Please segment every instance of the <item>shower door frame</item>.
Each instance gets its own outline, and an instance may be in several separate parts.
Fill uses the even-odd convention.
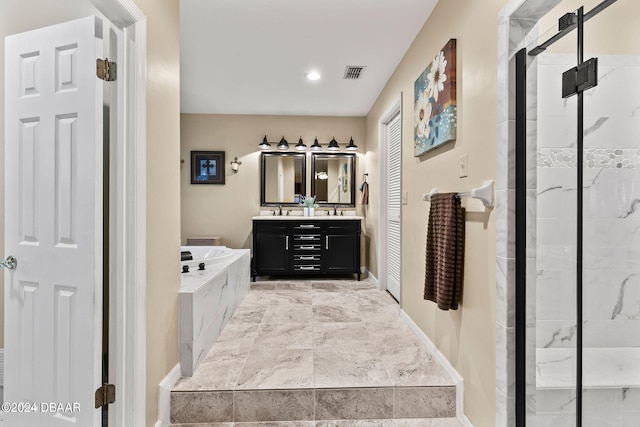
[[[546,48],[576,29],[577,33],[577,67],[566,72],[575,71],[577,81],[578,71],[588,66],[584,59],[584,23],[606,9],[618,0],[604,0],[585,15],[583,5],[574,13],[564,15],[559,21],[559,32],[540,45],[528,51],[526,47],[518,51],[515,56],[515,239],[515,420],[515,426],[525,427],[527,415],[527,377],[526,364],[527,354],[526,335],[527,277],[526,262],[527,244],[526,240],[527,228],[527,106],[526,88],[527,84],[527,56],[534,57],[544,52]],[[597,57],[595,63],[595,81],[590,80],[580,85],[576,82],[576,90],[572,93],[563,94],[564,99],[577,94],[577,117],[576,126],[577,136],[576,225],[576,381],[575,385],[576,395],[576,427],[582,427],[582,398],[583,384],[582,380],[583,340],[583,207],[584,171],[583,167],[584,147],[584,92],[597,85]],[[565,90],[563,74],[563,91]],[[560,24],[564,19],[565,25]]]

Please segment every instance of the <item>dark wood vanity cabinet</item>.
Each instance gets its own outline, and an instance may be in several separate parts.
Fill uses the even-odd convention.
[[[324,258],[327,273],[345,273],[352,272],[354,264],[359,266],[360,260],[360,223],[337,221],[332,223],[327,224],[324,237],[325,245],[325,254]]]
[[[263,275],[280,275],[319,276],[333,274],[357,274],[360,281],[360,244],[361,228],[359,219],[323,220],[285,219],[281,220],[253,220],[253,257],[252,278]]]
[[[266,275],[273,275],[286,274],[290,269],[290,242],[289,229],[288,225],[277,222],[261,222],[255,221],[253,229],[253,245],[254,249],[253,266],[254,271],[259,271]],[[255,256],[256,253],[261,253],[260,257]]]

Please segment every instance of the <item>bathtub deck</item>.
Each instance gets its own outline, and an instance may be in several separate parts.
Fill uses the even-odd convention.
[[[431,355],[400,317],[398,304],[385,292],[379,291],[368,281],[280,281],[256,283],[228,323],[205,359],[192,377],[182,379],[171,393],[171,420],[176,426],[182,423],[222,423],[209,426],[252,426],[246,422],[268,421],[289,422],[285,424],[268,424],[294,427],[313,426],[429,426],[438,427],[461,426],[456,417],[456,387],[451,377]]]

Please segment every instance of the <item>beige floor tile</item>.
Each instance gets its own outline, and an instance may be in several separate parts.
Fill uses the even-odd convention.
[[[255,283],[194,375],[179,382],[175,389],[180,394],[171,398],[180,415],[191,422],[191,427],[460,427],[456,418],[431,419],[415,418],[426,414],[447,417],[455,412],[455,388],[449,375],[431,355],[399,315],[399,306],[387,292],[377,290],[371,281],[337,280],[315,280],[309,281],[285,280]],[[268,421],[280,416],[269,403],[273,399],[285,402],[283,416],[291,421]],[[232,392],[234,404],[243,409],[234,422],[230,418],[229,395],[215,392]],[[314,412],[308,422],[293,419],[297,410]],[[216,408],[206,408],[206,395],[217,402]],[[259,412],[265,416],[261,422],[253,422]],[[408,419],[393,419],[393,415],[413,417]],[[395,406],[394,399],[403,401]]]
[[[313,350],[307,349],[289,349],[262,347],[258,348],[253,347],[246,360],[243,368],[239,376],[235,390],[291,389],[308,388],[313,388]]]

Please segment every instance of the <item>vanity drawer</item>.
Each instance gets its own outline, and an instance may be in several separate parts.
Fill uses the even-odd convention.
[[[318,272],[322,269],[321,268],[320,264],[305,264],[301,265],[294,265],[293,270],[297,272]]]
[[[320,252],[322,247],[321,244],[317,243],[316,244],[312,243],[302,243],[298,244],[294,244],[294,252],[298,253],[299,252]]]
[[[293,227],[294,231],[320,231],[322,227],[320,223],[301,223],[299,224],[295,224]]]
[[[295,242],[299,242],[303,243],[308,242],[320,242],[321,240],[321,235],[319,234],[294,234],[293,238]]]
[[[361,226],[360,221],[342,220],[332,221],[327,223],[326,231],[329,233],[351,233],[360,232],[360,228]]]
[[[290,224],[285,223],[282,221],[277,221],[270,220],[266,221],[254,221],[254,233],[281,233],[285,234],[289,233],[291,228]]]
[[[299,255],[297,254],[295,255],[294,256],[294,264],[313,264],[317,263],[319,264],[321,260],[321,255],[319,254],[303,254]]]

